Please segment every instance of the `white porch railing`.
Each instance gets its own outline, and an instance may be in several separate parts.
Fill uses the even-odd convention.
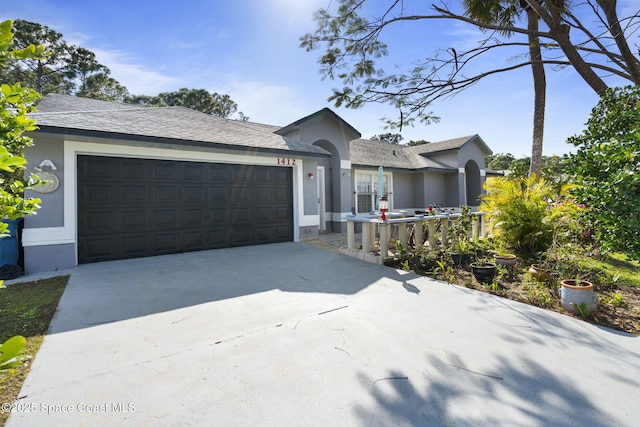
[[[408,246],[410,227],[413,231],[413,249],[417,250],[423,247],[434,249],[447,247],[449,221],[462,215],[459,213],[442,214],[406,217],[392,217],[382,221],[379,215],[347,216],[347,251],[362,258],[367,258],[367,254],[380,251],[380,258],[377,262],[382,263],[384,259],[389,257],[389,245],[391,237],[391,226],[397,226],[397,240],[404,249],[411,250]],[[484,218],[485,212],[472,212],[472,229],[468,239],[472,241],[477,238],[486,237],[486,230]],[[355,223],[362,224],[361,244],[356,243]],[[427,226],[427,242],[424,241],[424,226]],[[438,220],[441,224],[438,231]]]

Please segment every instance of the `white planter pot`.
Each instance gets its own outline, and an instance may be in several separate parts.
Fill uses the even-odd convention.
[[[579,306],[584,303],[591,313],[597,308],[597,296],[594,291],[592,283],[584,281],[570,280],[563,280],[561,283],[560,293],[561,303],[566,310],[572,313],[576,312],[576,306]],[[577,282],[583,284],[582,286],[576,286]]]

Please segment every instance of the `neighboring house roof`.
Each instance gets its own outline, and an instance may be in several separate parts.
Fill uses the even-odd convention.
[[[38,112],[30,115],[41,131],[58,133],[86,135],[161,142],[214,145],[232,148],[285,151],[308,155],[327,156],[331,154],[319,147],[308,144],[275,134],[278,127],[221,118],[181,107],[150,107],[121,104],[57,94],[48,94],[38,105]]]
[[[347,139],[354,139],[362,137],[360,132],[359,132],[329,108],[324,108],[316,112],[300,119],[286,126],[281,128],[274,133],[281,135],[286,135],[299,128],[303,123],[327,116],[335,120],[346,128],[351,135],[347,135]]]

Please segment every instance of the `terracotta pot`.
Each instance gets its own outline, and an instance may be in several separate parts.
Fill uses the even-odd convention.
[[[596,309],[597,305],[597,296],[595,293],[593,284],[590,282],[582,280],[561,280],[561,287],[559,291],[561,300],[561,305],[568,311],[572,313],[576,313],[576,306],[580,306],[582,304],[586,304],[586,306],[590,312]]]
[[[550,271],[536,264],[532,264],[528,272],[529,273],[535,278],[540,281],[548,280],[550,277]]]

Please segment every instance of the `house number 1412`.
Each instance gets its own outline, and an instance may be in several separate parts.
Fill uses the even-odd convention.
[[[296,164],[296,159],[284,158],[279,158],[277,159],[278,165],[282,165],[295,166]]]

